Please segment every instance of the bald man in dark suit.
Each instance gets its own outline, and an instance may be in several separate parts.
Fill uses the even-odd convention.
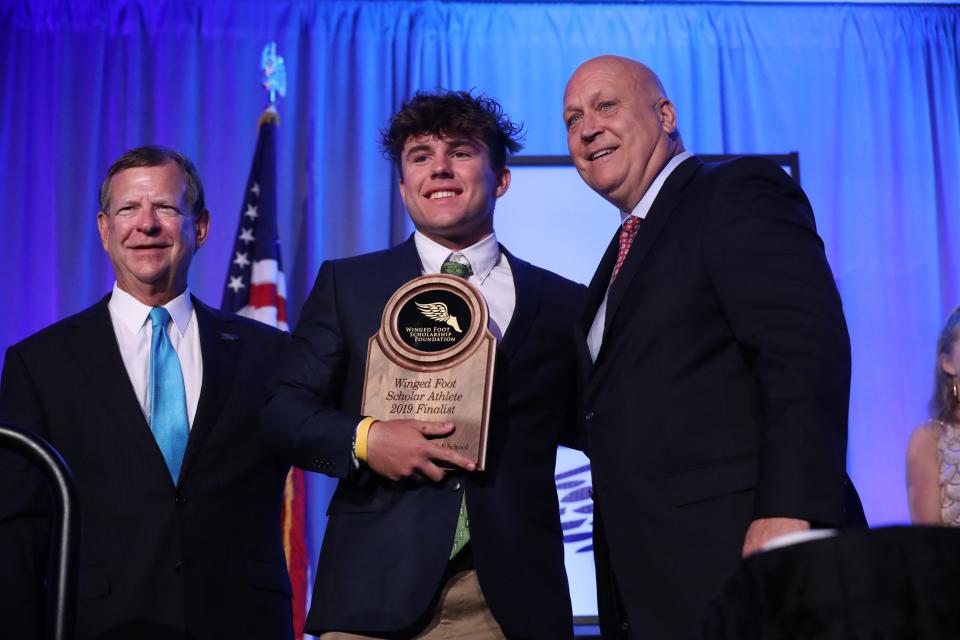
[[[595,540],[603,637],[676,640],[698,637],[708,602],[736,570],[741,559],[780,535],[864,522],[859,500],[845,473],[850,364],[849,341],[841,303],[807,199],[798,186],[777,166],[757,158],[707,164],[684,150],[673,105],[655,74],[637,61],[605,55],[581,64],[565,87],[564,110],[570,154],[583,180],[620,211],[623,227],[612,240],[590,284],[578,340],[584,431],[592,464],[596,505]]]

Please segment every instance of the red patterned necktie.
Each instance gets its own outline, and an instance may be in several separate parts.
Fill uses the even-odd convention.
[[[632,243],[636,235],[642,219],[638,216],[630,215],[622,225],[619,241],[619,248],[616,262],[612,273],[610,281],[611,285],[617,276],[628,253]]]

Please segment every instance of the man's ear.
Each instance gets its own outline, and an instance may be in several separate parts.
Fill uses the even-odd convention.
[[[205,209],[195,216],[194,224],[197,250],[204,244],[208,235],[210,222],[210,216],[208,210]]]
[[[671,101],[666,98],[661,98],[658,103],[657,108],[657,114],[660,120],[661,126],[664,132],[671,136],[677,128],[677,120],[675,108]]]
[[[105,212],[101,211],[97,215],[97,224],[102,246],[105,251],[109,251],[109,242],[110,228],[108,216]]]
[[[509,168],[505,167],[498,171],[496,177],[497,183],[495,191],[495,197],[498,198],[505,194],[509,187],[511,179],[511,172]]]
[[[404,181],[402,177],[400,177],[398,182],[401,199],[405,201],[405,185]]]

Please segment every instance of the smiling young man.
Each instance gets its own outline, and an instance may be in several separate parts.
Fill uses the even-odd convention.
[[[493,233],[493,214],[496,200],[506,192],[510,182],[510,171],[504,167],[494,169],[487,147],[482,141],[458,137],[447,139],[434,134],[418,136],[406,142],[400,153],[400,164],[403,176],[400,182],[400,192],[408,212],[418,231],[435,242],[452,249],[463,249],[474,244]]]
[[[171,149],[147,145],[127,152],[110,167],[101,187],[97,228],[117,279],[111,293],[95,305],[8,348],[0,384],[0,418],[42,436],[60,451],[75,477],[82,517],[76,638],[161,640],[215,638],[231,633],[246,638],[284,639],[292,637],[290,590],[282,548],[279,515],[287,466],[270,456],[260,444],[256,426],[272,364],[285,344],[284,334],[268,326],[211,309],[189,294],[187,283],[191,261],[208,236],[209,220],[200,179],[190,159]],[[49,527],[48,497],[35,474],[19,459],[0,458],[0,637],[41,638]]]
[[[579,337],[585,439],[589,444],[595,492],[595,545],[603,638],[690,640],[699,637],[706,606],[737,568],[740,560],[781,534],[864,522],[862,508],[844,472],[849,388],[849,342],[841,302],[805,194],[779,167],[765,160],[749,158],[707,164],[684,150],[674,107],[656,74],[639,62],[616,56],[599,56],[580,65],[566,85],[563,109],[570,155],[584,182],[618,209],[623,225],[609,246],[590,285]]]
[[[367,638],[491,639],[496,638],[563,639],[572,636],[572,620],[565,572],[556,491],[553,479],[557,443],[573,429],[570,400],[573,396],[572,330],[584,288],[514,257],[497,242],[493,223],[496,202],[511,184],[506,155],[519,149],[518,131],[492,99],[463,92],[415,95],[395,114],[383,136],[383,147],[400,172],[399,190],[417,231],[406,242],[387,250],[323,264],[304,309],[279,380],[265,410],[262,426],[266,440],[290,462],[340,479],[331,503],[306,630],[328,640]],[[396,289],[415,277],[439,272],[444,262],[454,262],[484,296],[490,311],[490,329],[498,341],[486,471],[477,473],[465,458],[430,441],[431,436],[449,433],[456,425],[403,420],[370,421],[359,413],[368,340],[378,329],[385,304]]]

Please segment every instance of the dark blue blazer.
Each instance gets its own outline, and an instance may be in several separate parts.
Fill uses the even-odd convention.
[[[583,425],[592,465],[597,516],[595,535],[602,630],[606,639],[622,636],[624,611],[632,638],[675,640],[697,637],[706,605],[738,568],[746,529],[753,519],[773,516],[802,518],[824,527],[863,522],[862,510],[845,470],[851,349],[841,303],[806,196],[777,165],[753,158],[706,165],[694,157],[683,161],[668,178],[652,206],[609,293],[602,346],[593,364],[586,349],[586,336],[608,284],[617,253],[617,237],[613,239],[592,280],[580,324],[579,354]]]
[[[470,518],[472,552],[481,587],[494,616],[509,638],[563,639],[572,635],[571,609],[563,561],[562,540],[554,479],[556,450],[565,428],[576,428],[572,407],[574,384],[573,330],[584,288],[507,254],[516,287],[516,309],[497,352],[488,453],[488,471],[472,474],[451,474],[441,483],[392,482],[352,463],[351,446],[359,415],[368,341],[378,330],[386,301],[402,284],[422,274],[413,238],[389,250],[323,263],[264,414],[265,437],[285,459],[302,468],[322,472],[340,479],[332,499],[306,629],[313,633],[334,630],[376,634],[405,630],[426,613],[442,583],[464,489]]]
[[[291,594],[280,536],[280,509],[287,465],[268,455],[260,442],[257,422],[272,365],[284,348],[285,334],[260,323],[222,313],[193,299],[201,341],[203,384],[178,483],[175,487],[127,376],[110,319],[106,299],[8,348],[0,388],[0,418],[33,431],[50,441],[61,453],[75,475],[81,510],[81,538],[77,638],[215,638],[291,639]],[[42,612],[42,578],[46,569],[48,497],[31,470],[5,456],[0,462],[0,625],[2,638],[38,638],[37,625]]]

